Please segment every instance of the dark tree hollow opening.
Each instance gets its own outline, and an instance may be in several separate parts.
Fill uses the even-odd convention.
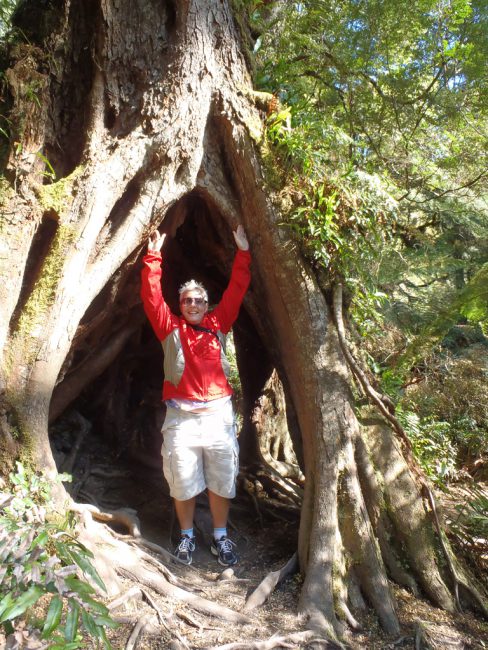
[[[107,470],[105,477],[98,475],[95,480],[83,478],[90,475],[90,462],[100,462],[100,454],[108,454],[112,465],[123,467],[139,478],[140,494],[126,493],[124,498],[131,507],[144,510],[149,495],[169,495],[162,474],[160,429],[166,412],[161,397],[163,378],[163,355],[161,346],[144,314],[139,296],[141,259],[145,251],[145,246],[135,262],[121,268],[92,303],[81,321],[70,352],[57,384],[51,405],[51,442],[59,471],[69,471],[74,475],[73,485],[67,487],[77,501],[96,501],[95,505],[109,509],[117,507],[117,499],[113,498],[113,470]],[[236,248],[231,227],[212,200],[195,190],[188,194],[170,208],[162,221],[160,230],[168,234],[163,251],[163,294],[173,313],[179,313],[178,289],[186,280],[195,279],[208,289],[210,308],[218,303],[227,285]],[[230,355],[235,356],[237,383],[234,399],[240,427],[241,466],[255,466],[259,457],[258,427],[253,419],[261,396],[271,392],[269,381],[274,369],[270,352],[258,332],[245,303],[233,328]],[[159,520],[163,528],[168,529],[170,501],[165,498],[166,508]],[[74,458],[73,453],[81,436],[85,436]],[[282,399],[278,408],[286,411]],[[86,384],[75,379],[85,376]],[[147,525],[156,527],[156,519]],[[252,285],[249,292],[252,301]]]

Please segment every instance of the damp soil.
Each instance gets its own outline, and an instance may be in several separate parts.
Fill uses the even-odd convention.
[[[286,637],[306,629],[296,614],[302,578],[297,574],[287,578],[276,588],[263,606],[249,613],[250,623],[241,625],[203,614],[186,603],[151,593],[152,606],[140,599],[128,601],[113,613],[126,622],[108,633],[114,649],[171,650],[231,647],[251,648],[251,642],[270,641],[268,647],[308,647],[297,643],[274,645],[271,638]],[[210,551],[211,521],[205,495],[198,497],[195,520],[196,540],[197,547],[190,568],[175,562],[167,566],[186,589],[228,608],[241,612],[249,595],[270,572],[279,570],[292,556],[296,548],[299,518],[265,503],[259,504],[240,490],[231,507],[229,534],[237,544],[240,562],[230,570],[220,566]],[[142,537],[172,552],[179,534],[172,505],[157,457],[153,458],[150,466],[113,452],[90,433],[81,447],[73,473],[72,489],[78,502],[92,503],[103,509],[134,508],[140,520]],[[401,634],[394,638],[384,635],[374,615],[355,613],[362,624],[362,631],[347,634],[347,648],[377,650],[401,648],[463,649],[488,649],[488,624],[469,613],[449,614],[431,606],[427,601],[416,598],[405,590],[392,585],[398,605]],[[158,631],[148,629],[139,633],[135,642],[130,641],[138,620],[155,618],[155,605],[159,611]],[[62,436],[54,442],[59,463],[63,461]],[[123,578],[124,592],[135,585]]]

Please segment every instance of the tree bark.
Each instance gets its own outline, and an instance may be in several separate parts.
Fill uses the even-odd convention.
[[[160,227],[171,235],[167,256],[175,255],[179,234],[185,232],[196,258],[212,259],[208,274],[216,284],[228,275],[233,252],[230,230],[240,221],[248,232],[253,258],[253,284],[243,308],[285,384],[300,428],[305,479],[297,555],[305,578],[299,605],[311,628],[335,638],[342,636],[345,621],[354,625],[350,602],[357,602],[358,584],[388,633],[397,633],[399,628],[387,574],[402,551],[411,564],[406,583],[420,585],[437,604],[452,610],[453,601],[440,570],[434,535],[413,478],[389,432],[368,429],[365,445],[355,414],[348,369],[327,300],[283,221],[278,202],[267,185],[257,146],[264,130],[264,113],[254,107],[252,85],[228,3],[215,0],[157,1],[135,0],[67,0],[55,29],[22,52],[13,53],[9,80],[15,117],[6,169],[8,180],[2,199],[2,236],[8,245],[0,259],[2,431],[15,431],[36,465],[56,473],[48,435],[49,408],[55,416],[111,363],[132,332],[129,318],[117,334],[105,324],[124,295],[122,277],[137,277],[139,256],[152,229]],[[37,112],[35,128],[27,130],[18,115],[25,115],[26,84],[38,79],[43,109]],[[55,183],[43,183],[45,169],[39,152],[46,152],[58,176]],[[408,481],[410,518],[406,520],[400,496],[406,490]],[[413,541],[420,526],[425,546],[421,559]],[[135,281],[128,312],[141,310]],[[388,478],[384,487],[367,478],[376,472]],[[174,285],[178,261],[168,275],[168,285]],[[401,475],[390,474],[393,456]],[[382,505],[387,498],[393,505],[388,513]],[[17,141],[25,155],[20,166]],[[398,537],[389,544],[385,530]]]

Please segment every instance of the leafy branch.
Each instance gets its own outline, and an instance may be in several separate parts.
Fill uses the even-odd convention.
[[[106,591],[105,586],[92,563],[93,554],[70,534],[68,521],[58,524],[53,522],[55,514],[50,507],[50,485],[46,478],[28,472],[21,463],[17,463],[17,472],[10,475],[10,486],[1,485],[0,494],[0,625],[7,636],[14,635],[49,642],[41,646],[53,650],[74,650],[83,647],[81,632],[82,628],[90,636],[101,641],[106,650],[112,648],[105,629],[118,626],[111,618],[107,607],[96,598],[94,584],[99,590]]]

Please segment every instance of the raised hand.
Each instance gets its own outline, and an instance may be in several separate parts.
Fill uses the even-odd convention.
[[[148,251],[156,251],[156,252],[160,251],[163,245],[166,238],[166,233],[159,233],[156,229],[150,236],[148,242]]]
[[[249,245],[245,231],[241,223],[233,233],[236,244],[239,249],[245,251],[249,250]]]

